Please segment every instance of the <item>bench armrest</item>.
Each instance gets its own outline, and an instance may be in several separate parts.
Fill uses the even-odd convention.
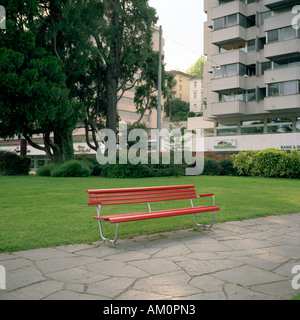
[[[203,194],[198,196],[198,198],[205,197],[215,196],[214,195],[214,193],[209,193],[211,194]]]

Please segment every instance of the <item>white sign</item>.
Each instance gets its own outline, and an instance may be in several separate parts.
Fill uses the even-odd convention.
[[[215,148],[236,148],[237,144],[237,139],[219,139],[215,141],[214,149]]]

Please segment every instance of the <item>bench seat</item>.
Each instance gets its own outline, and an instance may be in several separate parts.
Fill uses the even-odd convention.
[[[166,210],[149,212],[133,213],[108,216],[101,216],[101,221],[108,221],[113,224],[114,223],[130,222],[135,221],[167,217],[183,215],[192,214],[202,213],[206,212],[219,211],[219,207],[215,206],[208,206],[204,207],[185,208]],[[92,218],[96,220],[100,218],[97,216]]]

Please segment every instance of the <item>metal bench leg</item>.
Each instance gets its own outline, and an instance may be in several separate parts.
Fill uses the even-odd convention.
[[[197,227],[200,228],[206,229],[210,230],[212,227],[214,223],[215,212],[213,212],[212,215],[212,220],[210,225],[203,225],[198,223],[196,218],[196,214],[194,214],[194,219]]]
[[[97,206],[98,219],[99,223],[99,227],[101,239],[105,242],[112,243],[110,244],[115,245],[118,239],[119,223],[117,223],[115,236],[114,240],[112,240],[108,238],[104,237],[103,232],[102,224],[103,220],[101,220],[101,206]]]
[[[215,213],[215,211],[213,211],[212,214],[212,218],[211,223],[210,225],[206,225],[200,224],[197,222],[196,214],[192,215],[194,216],[194,220],[197,227],[200,228],[206,229],[210,230],[212,227],[214,223]],[[216,197],[212,196],[213,200],[213,204],[215,207],[215,198]],[[192,199],[190,199],[190,201],[193,208],[194,206]]]

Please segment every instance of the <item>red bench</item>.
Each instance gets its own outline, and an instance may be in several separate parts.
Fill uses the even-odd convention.
[[[115,189],[91,190],[87,190],[89,197],[88,206],[96,206],[97,210],[98,216],[93,218],[99,221],[100,234],[103,241],[108,241],[114,245],[117,241],[118,237],[119,223],[142,220],[159,218],[183,215],[193,214],[195,222],[198,227],[209,228],[213,227],[215,212],[221,209],[215,205],[215,198],[213,193],[201,195],[197,196],[194,185],[184,185],[182,186],[174,186],[152,187],[137,188]],[[126,214],[121,214],[102,216],[101,211],[102,207],[116,205],[136,204],[139,203],[148,203],[148,212],[141,212]],[[154,211],[151,210],[151,203],[155,202],[183,200],[185,199],[190,200],[191,207],[166,210]],[[104,237],[103,233],[102,222],[109,222],[117,225],[114,241]],[[212,220],[210,225],[208,226],[198,224],[196,217],[197,213],[212,212]],[[204,197],[213,197],[213,206],[194,206],[193,199],[201,198]]]

